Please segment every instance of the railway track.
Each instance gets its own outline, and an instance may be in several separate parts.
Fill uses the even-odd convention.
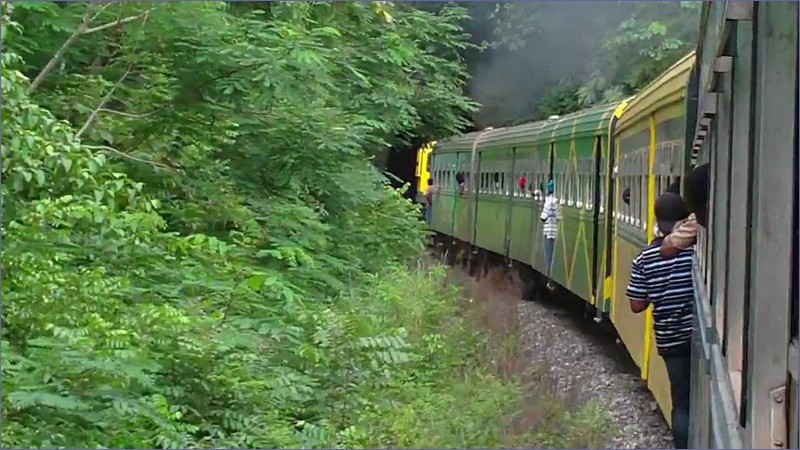
[[[617,338],[613,328],[599,324],[583,313],[580,300],[565,292],[537,295],[535,299],[525,299],[523,275],[509,269],[501,262],[491,262],[476,275],[459,265],[452,265],[450,281],[464,288],[472,296],[479,296],[489,309],[507,314],[515,314],[517,326],[514,331],[518,334],[523,364],[545,374],[538,373],[539,380],[543,376],[552,382],[559,395],[568,397],[576,408],[595,398],[606,406],[614,427],[611,439],[599,448],[672,448],[671,434],[651,392],[647,390],[638,376],[639,371]]]

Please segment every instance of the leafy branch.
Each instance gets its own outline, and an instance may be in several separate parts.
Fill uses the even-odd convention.
[[[136,15],[124,18],[91,28],[89,27],[113,2],[103,4],[103,6],[92,15],[93,6],[90,4],[82,18],[80,23],[70,37],[66,40],[38,74],[31,83],[27,91],[29,95],[35,92],[63,58],[68,48],[71,46],[82,36],[120,26],[143,18],[146,20],[151,11],[150,9]]]
[[[155,161],[138,158],[123,152],[107,145],[85,145],[83,146],[89,149],[95,149],[104,151],[125,159],[140,163],[148,164],[149,165],[166,169],[174,169],[169,166]]]
[[[91,113],[84,124],[78,132],[77,131],[76,137],[80,138],[96,120],[100,111],[111,98],[114,93],[117,89],[122,84],[129,74],[133,66],[133,62],[131,62],[123,74],[106,94],[101,100],[96,108]]]

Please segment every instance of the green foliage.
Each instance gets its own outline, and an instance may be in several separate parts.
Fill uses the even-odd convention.
[[[483,335],[458,313],[457,292],[444,286],[442,269],[406,267],[422,254],[425,232],[416,207],[401,197],[370,163],[370,155],[409,139],[430,139],[457,132],[474,105],[461,94],[466,76],[460,54],[469,46],[460,26],[466,11],[451,5],[428,11],[389,3],[103,3],[16,2],[3,4],[2,125],[3,328],[2,335],[3,447],[208,448],[311,448],[439,445],[443,447],[502,446],[521,401],[521,387],[473,363]]]

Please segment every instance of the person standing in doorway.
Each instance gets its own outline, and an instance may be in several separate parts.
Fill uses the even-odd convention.
[[[669,237],[676,224],[689,216],[689,212],[682,198],[677,194],[670,192],[660,195],[655,204],[655,214],[658,227],[664,238],[657,238],[633,259],[630,279],[626,292],[633,313],[645,312],[651,304],[657,349],[665,363],[670,384],[672,407],[672,430],[675,449],[688,449],[690,393],[691,379],[691,342],[694,313],[694,286],[692,276],[694,250],[691,246],[680,251],[675,257],[667,259],[660,255],[661,242]]]
[[[428,186],[425,196],[426,201],[425,218],[426,223],[431,226],[432,217],[433,201],[434,196],[435,192],[435,187],[433,178],[429,178],[427,182]]]
[[[546,195],[540,218],[544,222],[543,227],[545,261],[546,275],[548,279],[547,287],[552,290],[554,286],[550,280],[552,263],[554,258],[555,243],[557,238],[559,213],[558,203],[554,193],[554,181],[550,180],[547,185],[546,190]]]

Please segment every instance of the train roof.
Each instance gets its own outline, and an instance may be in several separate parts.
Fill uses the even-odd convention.
[[[559,118],[548,122],[540,131],[536,137],[536,142],[541,143],[555,141],[568,136],[573,137],[593,136],[599,134],[607,133],[609,124],[622,102],[614,102],[608,104],[600,105],[570,113]]]
[[[481,130],[459,135],[449,137],[439,140],[436,145],[434,151],[438,153],[460,152],[467,151],[471,152],[475,141],[482,135],[487,135],[505,129],[503,128],[496,129],[488,128],[490,129]]]
[[[609,104],[601,105],[574,112],[564,116],[522,124],[510,127],[483,130],[454,136],[440,140],[436,146],[436,152],[441,153],[471,151],[477,139],[480,149],[490,149],[494,147],[519,146],[528,144],[533,145],[550,142],[566,136],[585,136],[601,134],[607,130],[610,121],[616,114],[618,118],[625,102],[615,102]]]
[[[616,127],[617,132],[622,131],[658,110],[668,105],[682,100],[685,96],[686,88],[695,61],[695,51],[692,51],[674,64],[630,100]]]

